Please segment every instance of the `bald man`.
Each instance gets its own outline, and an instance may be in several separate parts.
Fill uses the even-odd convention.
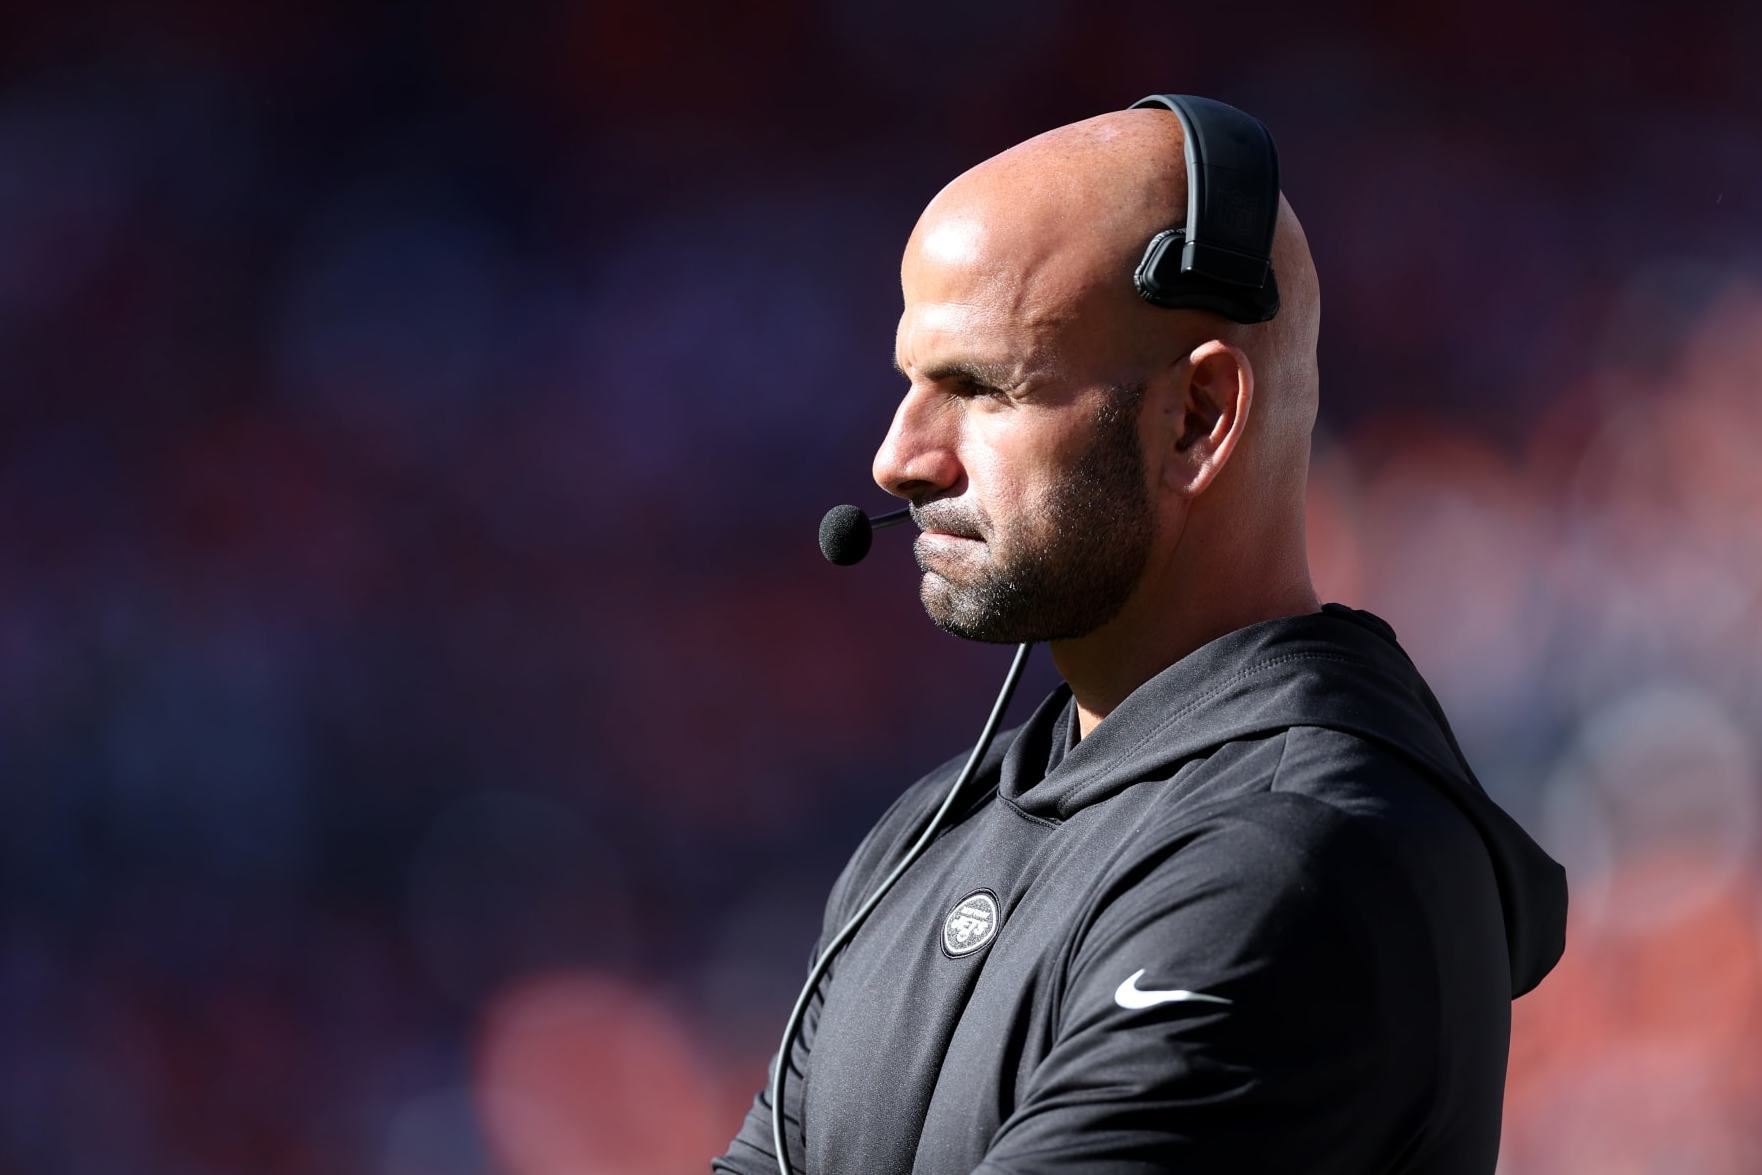
[[[1272,321],[1244,326],[1207,311],[1161,309],[1137,296],[1132,274],[1153,234],[1183,221],[1187,202],[1180,121],[1166,109],[1133,109],[1050,131],[971,169],[934,197],[906,244],[895,361],[908,385],[873,464],[876,482],[911,505],[924,608],[945,631],[984,642],[1047,642],[1064,682],[1022,727],[998,737],[953,821],[880,903],[817,988],[788,1061],[785,1137],[793,1170],[825,1175],[1219,1172],[1492,1172],[1496,1161],[1512,999],[1541,980],[1561,952],[1565,904],[1563,874],[1476,783],[1435,700],[1386,624],[1365,612],[1319,603],[1307,570],[1303,502],[1317,391],[1318,286],[1302,228],[1281,198],[1271,257],[1283,304]],[[902,856],[954,777],[962,755],[906,791],[857,850],[828,900],[823,945]],[[764,1093],[715,1171],[762,1175],[777,1169]]]

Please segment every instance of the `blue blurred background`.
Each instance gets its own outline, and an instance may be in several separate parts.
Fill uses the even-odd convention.
[[[863,830],[902,787],[973,738],[1008,654],[940,636],[919,613],[907,544],[887,537],[859,572],[823,565],[811,534],[830,503],[885,504],[866,473],[900,387],[889,367],[899,251],[921,205],[953,174],[1032,133],[1173,88],[1230,99],[1271,124],[1324,282],[1323,409],[1313,484],[1313,560],[1322,594],[1389,617],[1439,691],[1487,785],[1570,869],[1574,902],[1567,959],[1517,1010],[1503,1173],[1762,1171],[1762,70],[1756,5],[1604,3],[1585,16],[1519,3],[1211,6],[1146,0],[499,4],[181,3],[6,5],[0,32],[0,1172],[632,1175],[700,1169],[735,1129],[799,980],[826,886]],[[1018,713],[1053,681],[1042,662]]]

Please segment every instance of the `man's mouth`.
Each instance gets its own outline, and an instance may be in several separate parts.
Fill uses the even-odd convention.
[[[912,519],[919,527],[923,537],[941,540],[957,540],[982,542],[983,538],[978,528],[965,520],[949,517],[937,517],[933,511],[912,507]]]

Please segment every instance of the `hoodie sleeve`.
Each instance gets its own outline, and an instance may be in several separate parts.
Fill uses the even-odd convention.
[[[770,1089],[778,1059],[775,1054],[767,1071],[767,1080],[755,1097],[738,1132],[723,1155],[711,1160],[710,1169],[713,1175],[777,1175],[778,1166],[773,1145]],[[805,1150],[801,1120],[803,1078],[823,1000],[817,990],[804,1012],[802,1027],[791,1049],[789,1079],[785,1085],[785,1124],[792,1172],[804,1172]]]
[[[1383,870],[1388,857],[1329,806],[1298,796],[1264,795],[1193,825],[1116,870],[1069,954],[1052,1049],[1027,1078],[1017,1109],[1003,1122],[978,1170],[985,1175],[1105,1175],[1255,1171],[1358,1172],[1382,1168],[1415,1123],[1403,1119],[1425,1094],[1423,1077],[1402,1070],[1406,1054],[1387,1047],[1396,1020],[1415,1041],[1426,1039],[1429,962],[1416,953],[1403,971],[1409,990],[1395,991],[1387,980],[1403,949],[1420,952]]]

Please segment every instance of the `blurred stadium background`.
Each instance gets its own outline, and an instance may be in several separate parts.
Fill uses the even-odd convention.
[[[826,885],[863,829],[905,783],[973,738],[1007,655],[937,635],[917,610],[907,544],[887,541],[859,572],[822,565],[811,536],[830,503],[883,504],[866,471],[899,387],[889,368],[898,251],[922,202],[960,169],[1032,133],[1170,88],[1234,100],[1272,125],[1324,279],[1323,423],[1315,461],[1313,551],[1323,595],[1385,614],[1434,681],[1487,785],[1570,869],[1574,902],[1566,960],[1516,1011],[1503,1175],[1762,1171],[1762,70],[1762,8],[1733,4],[1247,6],[1057,0],[496,5],[175,2],[6,6],[0,29],[0,1171],[11,1173],[629,1175],[698,1170],[736,1128],[800,976]]]

